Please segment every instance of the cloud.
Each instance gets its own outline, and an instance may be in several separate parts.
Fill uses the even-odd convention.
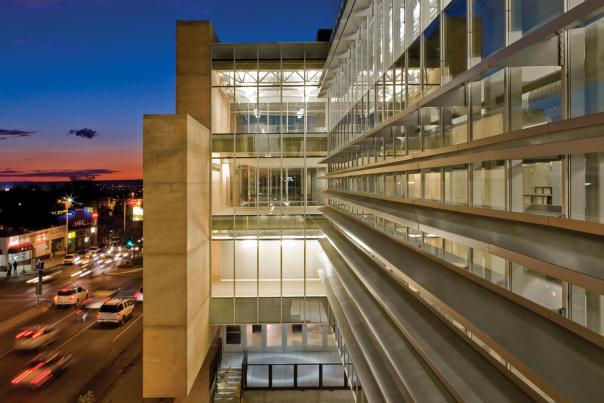
[[[105,169],[100,169],[67,170],[43,170],[21,171],[10,169],[6,169],[0,170],[0,178],[58,178],[66,178],[88,176],[94,176],[110,174],[120,172],[115,170]]]
[[[92,129],[86,128],[85,128],[77,130],[73,129],[68,132],[68,134],[72,134],[76,136],[88,139],[92,139],[98,136],[98,132]]]
[[[28,137],[31,135],[36,133],[35,131],[31,131],[12,129],[0,129],[0,140],[6,140],[10,138],[23,137]]]

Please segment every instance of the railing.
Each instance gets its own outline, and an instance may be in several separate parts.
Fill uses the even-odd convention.
[[[312,363],[270,364],[255,363],[251,364],[244,361],[243,383],[245,389],[343,389],[348,388],[348,380],[341,363]]]

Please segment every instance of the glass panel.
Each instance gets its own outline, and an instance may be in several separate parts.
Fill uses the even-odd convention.
[[[424,199],[431,200],[439,202],[441,201],[441,173],[439,168],[423,171],[424,198]]]
[[[444,11],[445,49],[444,56],[445,60],[443,78],[445,82],[463,72],[467,69],[467,18],[466,20],[467,9],[466,0],[454,0]]]
[[[267,343],[267,347],[282,347],[282,324],[266,324]]]
[[[235,89],[235,131],[238,133],[255,133],[257,120],[260,116],[258,111],[257,100],[258,92],[256,87],[243,87]]]
[[[603,66],[604,52],[604,18],[600,18],[569,30],[570,74],[571,89],[570,94],[570,110],[573,117],[604,111],[604,70]]]
[[[444,198],[445,203],[458,204],[467,204],[467,168],[464,166],[459,166],[457,167],[448,167],[444,168],[444,189],[445,193]]]
[[[262,298],[259,298],[258,302],[259,308],[259,322],[264,323],[279,323],[281,320],[281,299],[278,297],[266,297]]]
[[[295,240],[287,239],[282,241],[283,255],[283,296],[304,296],[305,247],[305,240]]]
[[[586,154],[575,154],[570,157],[571,175],[570,182],[571,210],[571,218],[593,222],[604,223],[604,153],[590,153]]]
[[[230,240],[211,240],[212,252],[212,297],[232,297],[234,294],[234,241]]]
[[[571,301],[572,305],[571,312],[571,316],[572,320],[599,334],[604,334],[604,296],[575,285],[571,285]]]
[[[505,17],[506,13],[505,6],[505,0],[473,0],[472,43],[472,55],[475,62],[477,62],[491,54],[505,45]]]
[[[472,164],[473,174],[472,187],[473,195],[472,205],[476,207],[484,207],[498,209],[505,209],[505,165],[504,161],[489,161],[485,162]]]
[[[562,173],[562,161],[558,158],[554,159],[516,160],[511,161],[511,202],[513,211],[524,212],[535,214],[553,215],[557,216],[561,215]]]
[[[262,347],[262,325],[246,325],[246,346],[253,348],[258,348]]]
[[[444,129],[443,146],[455,145],[468,141],[468,135],[467,118],[468,120],[467,109],[465,106],[459,106],[455,107],[442,107],[442,118]]]
[[[483,79],[470,84],[472,105],[472,139],[478,139],[503,133],[504,129],[504,87],[504,70],[500,70]]]
[[[436,256],[441,258],[442,243],[442,239],[435,234],[425,233],[423,237],[423,249]]]
[[[420,34],[420,0],[407,0],[406,5],[406,27],[407,31],[406,34],[407,40],[411,40]]]
[[[210,304],[210,322],[213,324],[217,324],[234,323],[234,298],[212,298]]]
[[[302,329],[304,325],[300,324],[292,324],[287,326],[287,347],[301,347],[303,343],[302,338]]]
[[[511,26],[512,25],[510,34],[512,41],[516,40],[526,33],[559,15],[564,11],[564,0],[512,0]]]
[[[440,114],[440,108],[434,107],[425,107],[421,109],[421,116],[422,132],[424,144],[424,149],[428,150],[442,147],[442,142]]]
[[[538,304],[558,313],[560,313],[562,306],[562,285],[561,281],[557,279],[536,271],[517,263],[512,262],[512,274],[511,283],[512,291]]]
[[[440,26],[438,18],[424,31],[424,50],[423,55],[424,81],[424,95],[428,94],[437,89],[440,84],[440,76],[441,72],[440,65]]]
[[[482,278],[498,285],[501,287],[506,288],[506,281],[507,261],[502,258],[477,249],[473,249],[472,272]]]
[[[327,330],[327,326],[320,324],[307,324],[307,345],[310,347],[323,347],[323,333],[324,329]]]
[[[257,296],[257,256],[258,240],[247,239],[249,240],[235,240],[235,276],[236,280],[235,289],[235,295],[238,297],[253,297]],[[255,298],[254,300],[254,307],[255,305]]]
[[[410,199],[421,199],[421,176],[420,172],[408,172],[407,175],[407,197]]]
[[[280,245],[281,241],[277,240],[259,240],[259,282],[258,286],[259,290],[259,295],[262,297],[277,297],[281,295],[281,254]]]
[[[445,261],[453,264],[462,269],[467,269],[468,265],[469,247],[462,244],[445,239],[444,242],[444,257]]]
[[[561,119],[561,68],[557,66],[532,66],[530,67],[518,67],[510,68],[511,85],[510,89],[512,129],[519,129],[559,120]]]
[[[407,65],[407,87],[408,105],[419,101],[421,94],[421,70],[420,47],[420,39],[418,38],[409,48],[407,54],[408,58]]]
[[[235,298],[235,322],[240,323],[253,323],[257,322],[257,298]]]

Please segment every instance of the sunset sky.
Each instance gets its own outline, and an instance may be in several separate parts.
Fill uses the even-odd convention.
[[[262,41],[314,41],[317,28],[332,28],[340,0],[304,0],[304,8],[298,0],[0,0],[0,182],[21,181],[48,181],[67,180],[70,174],[95,174],[97,179],[142,179],[142,114],[147,113],[173,113],[175,109],[175,20],[180,19],[208,19],[212,21],[221,42]]]

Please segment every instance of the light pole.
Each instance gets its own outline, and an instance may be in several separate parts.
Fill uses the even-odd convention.
[[[65,255],[69,254],[68,253],[69,230],[68,228],[69,222],[69,208],[71,207],[73,200],[74,199],[70,196],[71,197],[66,197],[63,202],[65,206],[66,215],[65,236]]]

